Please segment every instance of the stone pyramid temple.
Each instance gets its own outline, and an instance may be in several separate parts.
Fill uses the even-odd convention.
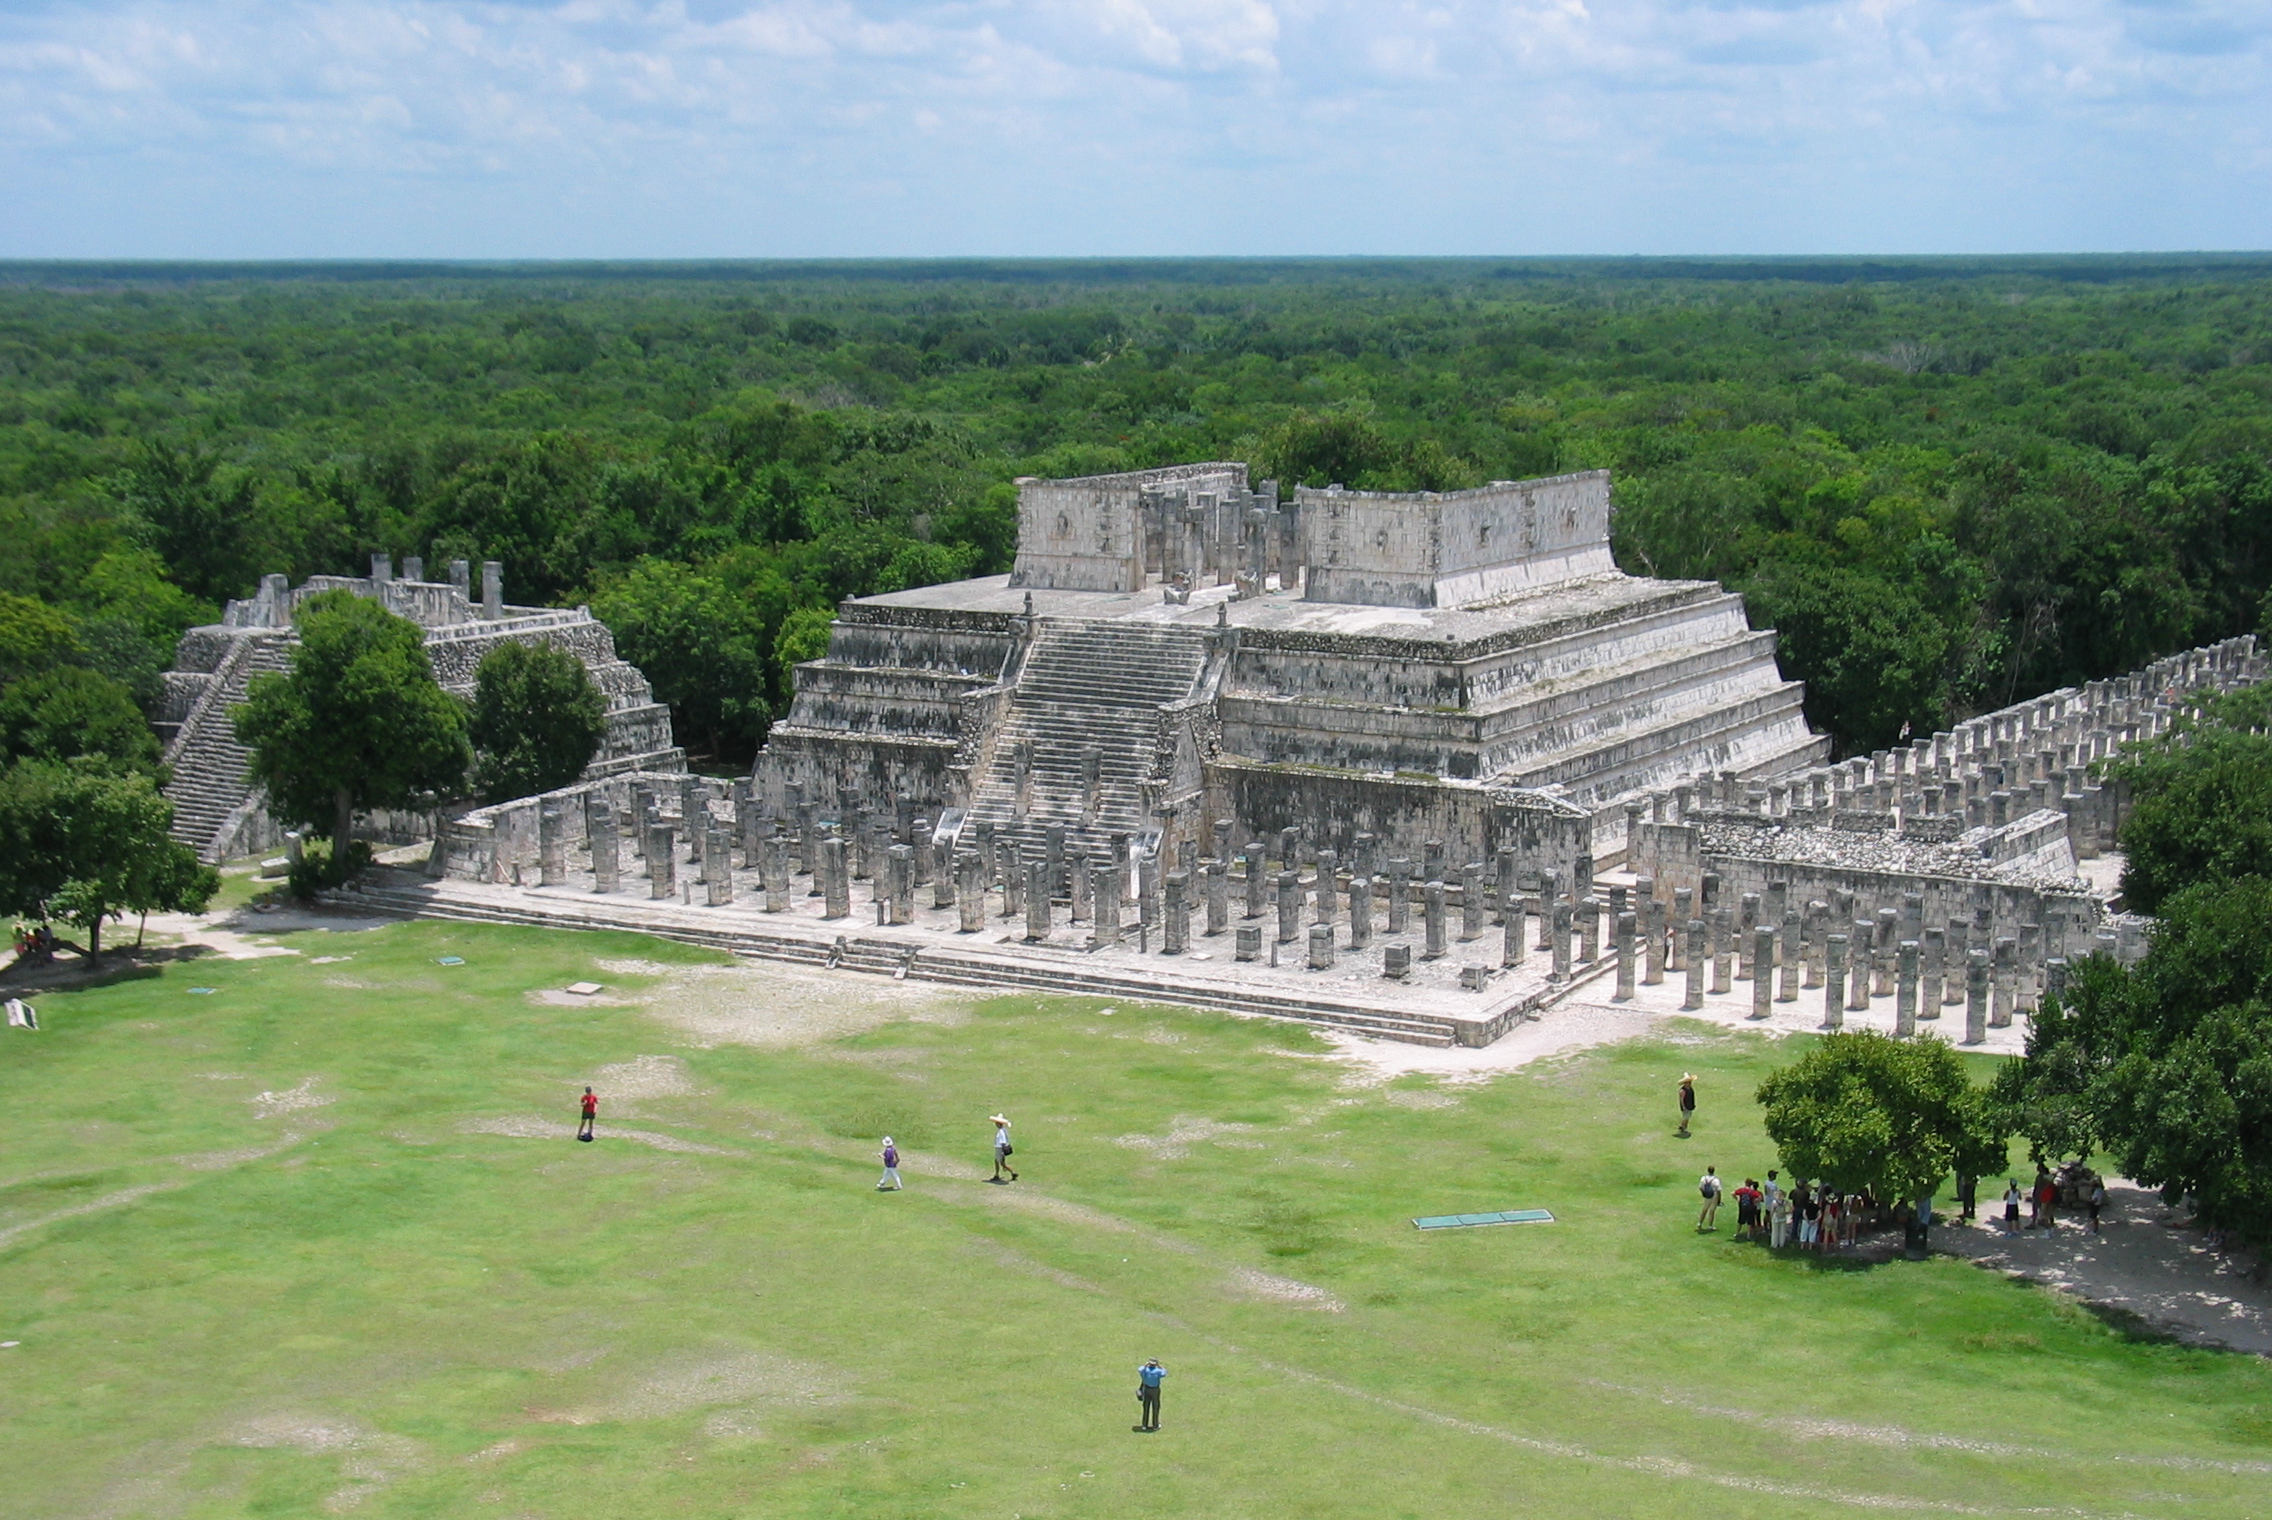
[[[1597,471],[1447,493],[1391,494],[1250,484],[1242,463],[1207,463],[1080,479],[1020,481],[1020,548],[1011,574],[852,600],[841,607],[826,657],[799,667],[793,709],[773,730],[754,777],[768,807],[913,804],[948,840],[972,834],[1103,852],[1121,835],[1142,851],[1206,839],[1218,817],[1260,836],[1288,828],[1344,848],[1364,834],[1384,852],[1486,860],[1502,848],[1564,871],[1592,852],[1622,850],[1626,802],[1700,773],[1760,781],[1820,763],[1829,747],[1802,720],[1800,687],[1778,672],[1773,633],[1751,628],[1740,598],[1712,583],[1642,579],[1617,570],[1609,553],[1610,477]]]

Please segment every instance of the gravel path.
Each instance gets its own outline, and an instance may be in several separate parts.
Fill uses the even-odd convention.
[[[2245,1252],[2212,1250],[2198,1231],[2161,1203],[2157,1193],[2112,1179],[2102,1232],[2093,1236],[2085,1224],[2063,1219],[2057,1230],[2003,1232],[1999,1188],[1993,1206],[1984,1182],[1980,1207],[1998,1214],[1998,1222],[1934,1229],[1934,1248],[2059,1289],[2091,1305],[2117,1311],[2184,1342],[2272,1356],[2272,1288],[2263,1280],[2257,1260]]]

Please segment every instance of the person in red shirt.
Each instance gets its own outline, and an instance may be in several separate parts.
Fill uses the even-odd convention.
[[[586,1086],[581,1101],[581,1119],[577,1139],[588,1142],[594,1140],[594,1129],[596,1122],[596,1113],[599,1101],[591,1088]]]

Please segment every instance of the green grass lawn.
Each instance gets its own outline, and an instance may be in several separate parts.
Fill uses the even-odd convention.
[[[1465,1086],[1361,1084],[1300,1026],[1070,999],[1000,998],[803,1048],[703,1047],[639,1007],[549,1007],[526,995],[586,977],[629,989],[659,980],[595,969],[610,956],[692,965],[717,957],[633,937],[420,924],[288,938],[304,956],[190,963],[39,1001],[45,1030],[0,1034],[0,1340],[0,1511],[11,1516],[989,1516],[1806,1515],[1828,1510],[2260,1517],[2272,1488],[2272,1370],[2258,1360],[2136,1340],[2047,1295],[1956,1262],[1821,1265],[1694,1233],[1695,1176],[1708,1161],[1736,1178],[1770,1163],[1750,1091],[1793,1047],[1699,1026]],[[1419,1234],[1414,1214],[1549,1207],[1555,1224]],[[568,1140],[581,1082],[646,1056],[609,1099],[597,1145]],[[1170,1365],[1163,1434],[1134,1436],[1133,1368],[1147,1354]],[[1013,1116],[1024,1182],[986,1186],[987,1116]],[[1704,1077],[1697,1138],[1673,1139],[1669,1095],[1682,1068]],[[906,1193],[876,1194],[875,1137],[888,1128],[910,1154]],[[876,998],[882,985],[845,976],[843,1000]]]

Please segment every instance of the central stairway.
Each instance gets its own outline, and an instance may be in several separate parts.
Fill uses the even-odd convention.
[[[1128,623],[1043,620],[1038,624],[986,772],[975,787],[963,838],[975,838],[973,824],[990,823],[996,838],[1041,844],[1051,826],[1064,825],[1068,840],[1100,854],[1115,832],[1140,833],[1148,823],[1143,783],[1153,775],[1159,745],[1161,707],[1196,696],[1207,665],[1209,645],[1201,633],[1177,627]],[[1028,765],[1023,816],[1018,815],[1020,755]],[[1093,791],[1085,775],[1084,758],[1093,749],[1097,764]]]

